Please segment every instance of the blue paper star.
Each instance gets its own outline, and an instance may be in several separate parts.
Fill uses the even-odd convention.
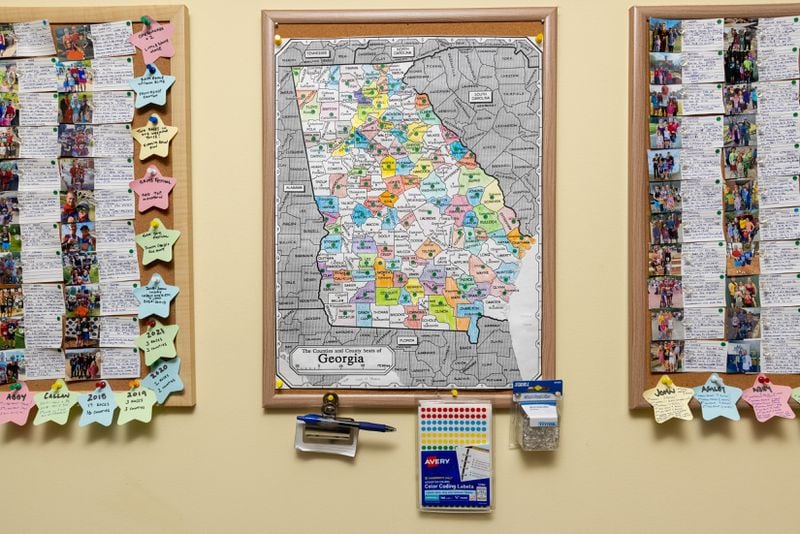
[[[179,374],[181,361],[179,357],[167,360],[159,359],[150,367],[150,371],[142,381],[144,386],[154,391],[157,397],[157,402],[162,405],[172,392],[179,392],[184,390],[184,385]]]
[[[168,285],[158,273],[154,273],[151,278],[148,285],[133,289],[133,294],[139,305],[138,318],[143,318],[154,315],[164,318],[168,317],[170,303],[174,297],[179,293],[179,287]]]
[[[740,416],[736,404],[739,399],[742,395],[742,390],[732,386],[724,384],[723,380],[715,373],[712,373],[704,385],[700,386],[694,388],[695,395],[701,406],[703,419],[707,421],[721,416],[736,421],[740,420]]]
[[[96,423],[106,426],[111,426],[117,406],[115,395],[109,385],[106,383],[101,387],[97,387],[94,391],[78,396],[78,402],[83,410],[79,422],[79,426],[85,426],[92,423]]]
[[[138,109],[152,103],[159,106],[165,106],[167,99],[167,90],[176,82],[176,77],[162,74],[155,65],[149,65],[142,77],[135,78],[129,82],[132,89],[136,92],[135,107]]]

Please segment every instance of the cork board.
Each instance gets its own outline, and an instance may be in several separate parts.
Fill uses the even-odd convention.
[[[649,91],[649,33],[648,18],[689,19],[739,17],[776,17],[800,14],[800,4],[765,4],[761,5],[744,5],[649,7],[634,6],[630,10],[629,87],[629,130],[628,149],[629,173],[628,196],[629,330],[629,390],[628,403],[630,409],[650,408],[642,396],[643,391],[654,387],[661,377],[661,373],[651,373],[649,367],[651,334],[649,324],[647,296],[649,229],[648,181],[642,178],[648,174],[647,152],[649,135],[648,95]],[[710,373],[679,372],[672,377],[680,386],[693,387],[704,384]],[[726,384],[744,389],[752,386],[756,375],[719,373]],[[775,383],[795,387],[800,386],[800,375],[771,375]],[[750,405],[740,399],[739,408],[750,408]],[[694,398],[689,405],[696,408],[700,405]]]
[[[330,389],[276,389],[276,297],[275,248],[275,87],[274,38],[277,33],[283,38],[326,38],[380,36],[482,36],[513,37],[543,35],[542,128],[543,141],[542,148],[542,266],[541,353],[543,378],[555,378],[555,191],[556,77],[556,26],[557,8],[517,8],[511,9],[348,11],[262,11],[263,66],[264,152],[263,178],[264,190],[264,292],[263,296],[264,318],[263,406],[268,407],[319,406],[323,394]],[[421,399],[450,394],[449,390],[397,389],[341,389],[336,389],[342,406],[383,407],[413,407]],[[509,390],[465,391],[459,392],[459,397],[490,399],[498,406],[510,406]]]
[[[171,58],[159,58],[155,64],[162,73],[176,76],[176,81],[169,91],[166,106],[150,106],[135,110],[132,129],[146,125],[151,112],[156,111],[166,124],[178,127],[178,134],[171,143],[168,158],[151,157],[144,161],[138,159],[139,144],[134,142],[134,177],[142,177],[149,164],[155,163],[165,176],[173,176],[177,182],[172,192],[168,211],[152,209],[142,214],[137,211],[134,226],[137,234],[146,231],[153,216],[160,218],[168,228],[180,229],[181,235],[175,244],[172,263],[154,262],[147,266],[141,265],[142,249],[137,247],[142,284],[146,284],[153,273],[158,272],[168,284],[179,286],[180,292],[171,304],[169,317],[160,321],[165,324],[177,324],[181,327],[176,340],[176,349],[181,361],[180,374],[185,386],[184,392],[171,394],[164,406],[195,406],[195,367],[194,362],[192,236],[189,97],[188,11],[185,6],[145,6],[105,7],[93,6],[89,7],[49,8],[24,8],[6,7],[0,8],[0,20],[10,22],[23,22],[41,19],[49,21],[53,32],[66,25],[132,20],[134,34],[142,28],[141,17],[146,15],[162,23],[169,22],[174,25],[173,42],[176,54]],[[94,381],[69,382],[71,391],[85,391],[94,389]],[[53,384],[51,380],[27,381],[27,385],[33,391],[46,390]],[[134,76],[140,76],[145,70],[141,52],[137,49],[134,59]],[[113,390],[128,390],[128,380],[107,380]],[[148,369],[140,352],[142,376],[146,375]],[[140,321],[140,331],[144,329],[144,321]]]

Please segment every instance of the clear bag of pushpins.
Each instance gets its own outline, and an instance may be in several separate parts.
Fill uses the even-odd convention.
[[[554,451],[559,447],[561,406],[563,399],[563,385],[561,380],[542,380],[538,381],[517,381],[513,382],[512,399],[512,422],[510,432],[510,448],[514,449],[518,448],[527,451]]]

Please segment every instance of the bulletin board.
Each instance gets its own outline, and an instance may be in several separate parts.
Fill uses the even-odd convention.
[[[152,218],[157,217],[169,228],[180,230],[181,234],[174,246],[172,263],[156,262],[142,266],[142,249],[137,247],[141,277],[140,283],[146,286],[152,274],[158,272],[167,283],[180,287],[180,293],[171,303],[169,317],[160,321],[164,324],[178,324],[181,328],[175,340],[177,353],[181,360],[180,374],[185,390],[170,395],[164,405],[173,407],[190,407],[196,404],[194,350],[194,329],[191,180],[190,121],[189,112],[189,52],[188,11],[185,6],[152,6],[22,8],[8,7],[0,8],[0,20],[11,22],[23,22],[40,19],[49,21],[53,31],[63,26],[126,20],[132,21],[133,33],[140,31],[143,25],[140,18],[147,16],[161,23],[172,22],[174,29],[172,40],[175,52],[172,58],[158,58],[154,63],[161,73],[176,76],[176,81],[169,91],[166,106],[159,106],[155,111],[165,123],[178,128],[178,133],[171,142],[168,158],[149,158],[143,161],[134,156],[134,174],[136,178],[144,176],[148,166],[154,162],[165,176],[173,176],[177,182],[170,195],[170,201],[168,210],[153,210],[143,213],[136,211],[134,226],[137,234],[147,231]],[[133,129],[146,125],[149,117],[155,110],[152,105],[134,111]],[[31,391],[42,391],[50,388],[53,380],[33,380],[26,382]],[[95,389],[94,381],[70,382],[70,390],[81,392]],[[134,74],[140,76],[145,70],[142,54],[138,50],[134,57]],[[122,391],[128,389],[128,379],[106,380],[113,390]],[[148,369],[140,352],[142,377],[147,375]],[[140,330],[144,330],[144,321],[140,321]],[[138,156],[138,144],[134,145]]]
[[[263,47],[264,157],[263,179],[264,189],[264,378],[263,403],[265,407],[318,406],[324,391],[337,391],[342,406],[387,407],[412,407],[419,399],[452,394],[450,385],[422,388],[391,386],[316,386],[299,388],[289,387],[281,378],[277,332],[279,321],[284,321],[277,302],[280,280],[276,273],[276,242],[280,236],[276,230],[279,225],[276,195],[288,189],[278,190],[276,172],[280,155],[276,150],[276,128],[282,124],[276,109],[277,98],[281,96],[280,80],[276,80],[276,50],[294,40],[357,38],[379,38],[440,36],[445,39],[485,37],[534,39],[538,34],[540,41],[535,44],[541,55],[540,69],[542,74],[541,93],[541,196],[531,202],[541,202],[540,263],[540,307],[537,311],[540,363],[538,377],[553,378],[555,374],[555,230],[556,8],[521,8],[511,9],[348,11],[263,11]],[[510,404],[510,383],[501,387],[459,389],[459,397],[489,398],[502,407]],[[413,341],[418,329],[390,330],[391,337],[408,335]],[[399,45],[386,58],[401,57],[406,49]],[[296,191],[311,191],[311,181],[307,187],[297,186]],[[422,94],[422,106],[428,104]],[[309,219],[304,224],[316,222]]]
[[[653,328],[648,302],[650,227],[650,195],[648,177],[650,162],[648,155],[650,144],[650,53],[651,37],[649,19],[716,19],[720,21],[738,18],[790,17],[800,14],[800,4],[765,4],[761,5],[743,5],[652,7],[633,6],[630,10],[629,89],[629,120],[630,124],[628,145],[629,171],[628,203],[629,325],[629,408],[633,409],[650,407],[641,395],[645,390],[655,387],[663,373],[651,370],[651,344]],[[701,386],[708,378],[710,372],[679,372],[671,375],[675,382],[684,387]],[[756,374],[726,373],[719,372],[725,383],[745,390],[753,385]],[[800,374],[771,374],[775,383],[795,387],[800,386]],[[721,163],[721,177],[726,181],[725,163]],[[740,399],[738,406],[747,407],[751,406]],[[690,406],[700,406],[694,398]]]

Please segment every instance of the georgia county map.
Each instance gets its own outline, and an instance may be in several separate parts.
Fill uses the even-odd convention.
[[[540,376],[541,232],[541,52],[529,38],[494,38],[408,37],[322,40],[288,40],[276,51],[276,269],[278,374],[288,387],[401,388],[506,388],[515,380]]]

